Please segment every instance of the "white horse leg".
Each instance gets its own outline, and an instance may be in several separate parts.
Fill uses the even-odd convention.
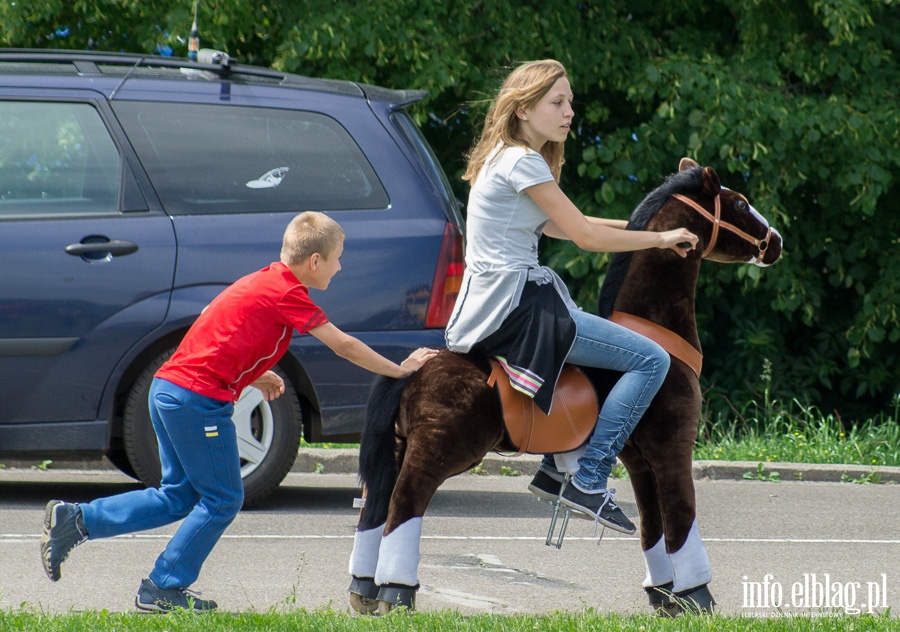
[[[415,596],[419,587],[417,572],[420,559],[420,543],[422,527],[422,517],[415,517],[401,524],[389,534],[382,537],[375,576],[375,582],[379,587],[378,598],[380,613],[396,606],[402,606],[412,610],[415,606]]]
[[[375,572],[375,583],[381,586],[388,584],[400,584],[404,586],[416,586],[419,582],[418,572],[419,568],[419,542],[422,537],[422,518],[411,518],[395,529],[389,534],[381,538],[381,547],[378,553],[378,568]]]
[[[385,524],[383,524],[375,528],[367,530],[357,530],[354,537],[354,542],[349,564],[349,571],[352,576],[360,578],[374,578],[378,562],[380,545]]]
[[[647,571],[647,575],[642,584],[645,589],[670,584],[674,582],[674,570],[670,556],[666,553],[665,537],[662,535],[655,545],[644,552],[644,557]]]
[[[349,589],[351,606],[358,612],[367,614],[374,613],[377,609],[378,587],[375,583],[374,578],[377,567],[380,544],[384,528],[383,524],[375,528],[367,530],[357,530],[354,537],[354,543],[349,564],[349,570],[351,577],[351,583]]]
[[[644,556],[647,574],[642,584],[647,595],[651,608],[658,613],[671,615],[675,615],[670,599],[672,593],[674,578],[674,571],[670,557],[666,550],[665,538],[664,533],[654,546],[644,552]]]
[[[670,555],[675,576],[673,590],[675,596],[671,601],[672,605],[682,611],[699,613],[704,612],[712,612],[716,604],[707,586],[712,578],[712,574],[706,549],[700,537],[697,522],[695,518],[685,543],[680,550],[675,552]]]
[[[399,584],[407,586],[414,586],[418,585],[417,572],[420,559],[420,542],[422,527],[422,517],[415,517],[400,525],[388,535],[382,537],[379,550],[375,580],[378,585],[393,584]]]
[[[672,565],[674,569],[674,592],[679,593],[709,583],[712,578],[710,563],[705,546],[699,534],[697,522],[695,518],[685,543],[680,550],[670,555]]]

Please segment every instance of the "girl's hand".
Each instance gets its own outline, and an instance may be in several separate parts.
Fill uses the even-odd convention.
[[[275,399],[284,393],[284,381],[279,375],[270,370],[265,373],[250,385],[261,391],[265,400],[270,401]]]
[[[677,253],[680,257],[686,257],[688,252],[694,249],[699,239],[696,235],[684,228],[677,229],[660,233],[662,237],[662,243],[659,248],[666,248],[671,249]]]

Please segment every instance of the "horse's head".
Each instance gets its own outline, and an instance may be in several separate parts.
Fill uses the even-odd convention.
[[[767,266],[776,262],[782,252],[782,240],[780,235],[756,210],[743,195],[722,186],[715,170],[710,167],[701,167],[689,158],[681,158],[678,171],[699,170],[703,186],[695,194],[685,193],[672,195],[673,201],[684,205],[703,218],[699,247],[703,258],[724,263],[752,263],[759,266]],[[696,226],[696,222],[690,222],[690,226]]]
[[[654,249],[632,253],[618,253],[613,256],[605,278],[598,303],[598,314],[608,318],[620,298],[623,303],[617,308],[641,316],[641,303],[645,288],[622,299],[620,292],[628,275],[644,284],[651,278],[670,292],[675,290],[676,282],[681,281],[678,291],[693,294],[701,257],[722,263],[752,263],[759,266],[769,266],[781,256],[782,238],[749,203],[743,195],[722,186],[714,169],[700,166],[688,158],[682,158],[677,172],[667,177],[664,183],[649,193],[633,212],[629,222],[629,229],[663,231],[684,227],[699,236],[697,249],[689,253],[687,259],[680,259],[672,251]],[[639,272],[632,272],[632,259],[640,260]],[[675,260],[694,265],[672,265]],[[688,269],[693,270],[693,277],[687,274]]]

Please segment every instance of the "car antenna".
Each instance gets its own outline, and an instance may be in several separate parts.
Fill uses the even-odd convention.
[[[199,48],[199,34],[197,22],[198,8],[199,0],[194,0],[194,17],[189,38],[188,47],[188,56],[190,60],[197,61]]]

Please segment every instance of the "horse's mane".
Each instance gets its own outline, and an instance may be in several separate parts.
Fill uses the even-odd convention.
[[[698,166],[669,175],[663,183],[646,196],[633,212],[627,226],[627,230],[644,230],[649,222],[672,195],[679,193],[693,193],[702,189],[702,167]],[[598,302],[598,315],[607,319],[612,311],[614,303],[624,281],[631,259],[632,252],[614,253],[605,277]]]

